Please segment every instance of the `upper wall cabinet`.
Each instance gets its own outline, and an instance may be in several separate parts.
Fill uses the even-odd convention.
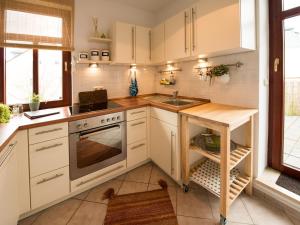
[[[197,20],[195,25],[198,32],[197,39],[197,51],[199,56],[203,57],[223,55],[255,50],[256,46],[255,21],[255,0],[224,0],[212,1],[200,0],[197,11]]]
[[[165,25],[166,24],[162,23],[156,26],[157,27],[152,28],[151,33],[151,60],[153,64],[161,63],[165,61]]]
[[[150,52],[151,45],[150,44],[150,29],[148,28],[120,22],[115,22],[113,30],[113,39],[112,56],[114,63],[127,64],[132,64],[136,63],[141,64],[149,64],[151,55]]]
[[[190,16],[189,10],[185,10],[181,12],[165,21],[165,48],[166,60],[170,61],[175,60],[176,60],[190,56]]]

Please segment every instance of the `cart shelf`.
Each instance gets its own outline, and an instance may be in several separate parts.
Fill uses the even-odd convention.
[[[251,153],[251,148],[243,147],[245,146],[238,145],[238,146],[235,150],[231,151],[230,156],[230,170],[232,170],[234,168]],[[213,161],[219,164],[220,164],[221,160],[221,158],[220,153],[216,153],[204,150],[198,146],[190,145],[190,150],[208,158]]]
[[[190,172],[190,180],[198,184],[216,196],[220,198],[220,188],[221,184],[220,171],[220,165],[217,163],[209,159],[207,159],[202,161],[192,168]],[[250,181],[250,177],[243,175],[241,175],[238,169],[234,168],[230,173],[230,176],[229,205],[233,204],[232,203],[240,194],[249,183]]]

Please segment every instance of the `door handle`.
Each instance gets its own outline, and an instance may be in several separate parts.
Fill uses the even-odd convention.
[[[280,58],[276,57],[278,58],[275,58],[274,63],[274,72],[278,72],[278,67],[280,63]]]

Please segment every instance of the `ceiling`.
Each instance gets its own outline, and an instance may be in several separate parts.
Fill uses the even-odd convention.
[[[143,10],[154,13],[158,12],[160,10],[173,2],[177,1],[175,0],[111,0],[114,1],[127,5]]]

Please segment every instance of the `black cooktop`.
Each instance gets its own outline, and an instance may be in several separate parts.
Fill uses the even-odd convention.
[[[74,105],[70,107],[70,111],[72,115],[74,115],[89,112],[103,110],[109,109],[113,109],[121,107],[122,106],[114,102],[110,101],[102,103],[86,104],[74,104]]]

